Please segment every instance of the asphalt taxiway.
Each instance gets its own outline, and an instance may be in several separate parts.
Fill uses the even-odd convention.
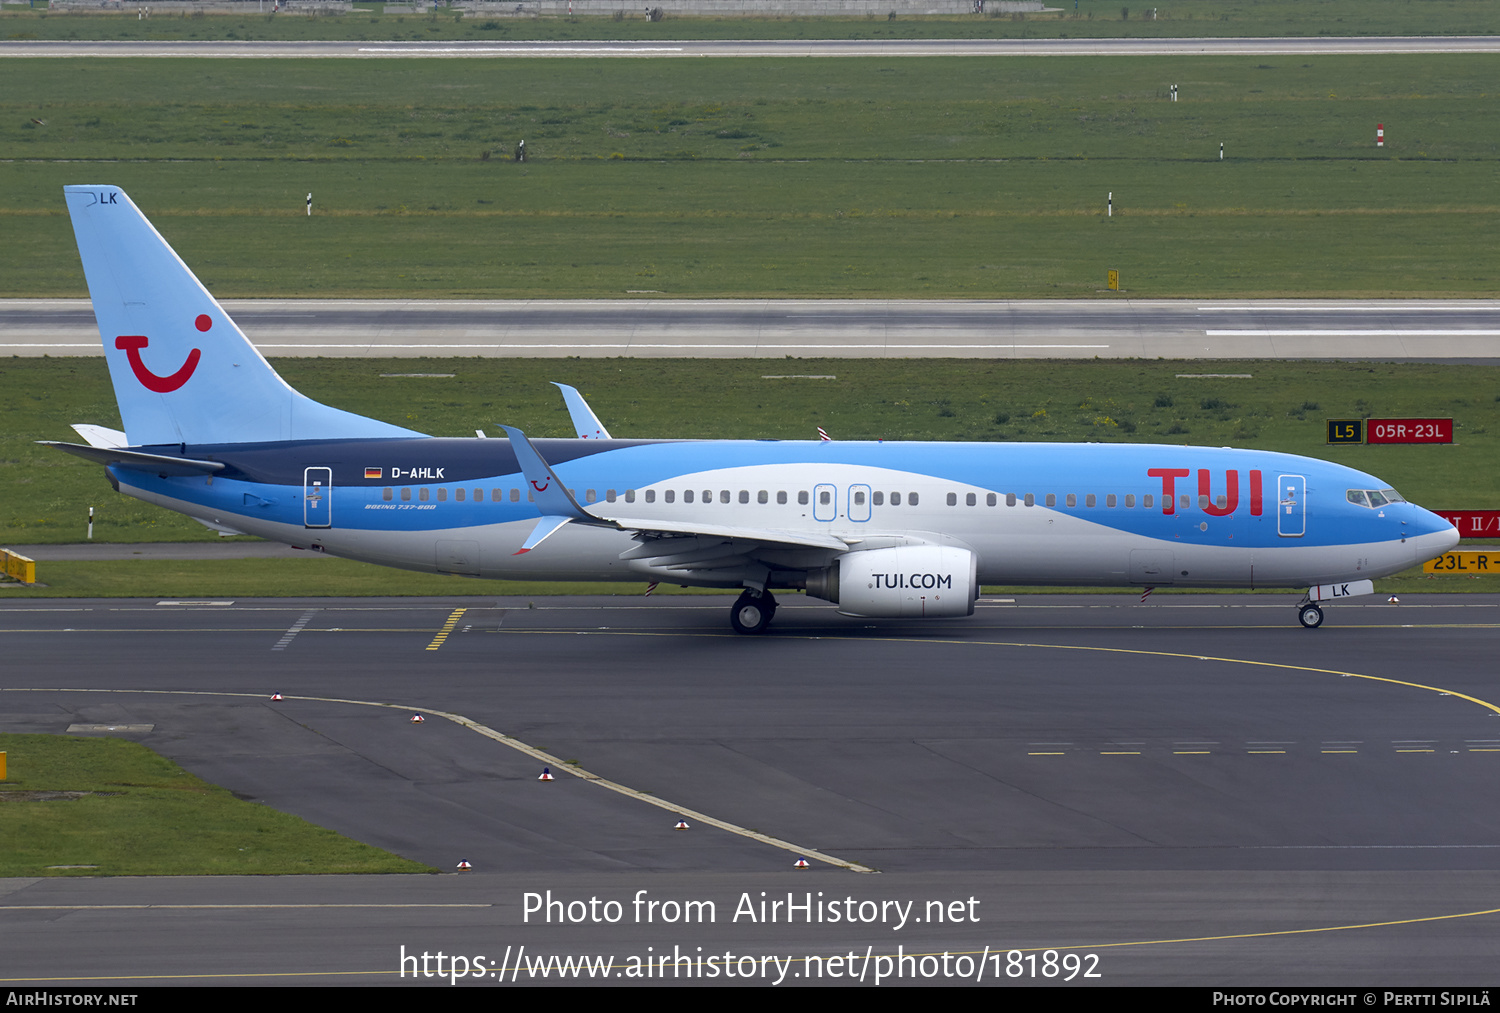
[[[983,602],[973,619],[927,623],[858,621],[789,595],[769,636],[745,639],[727,632],[727,600],[707,597],[224,601],[8,601],[0,616],[7,675],[0,697],[0,731],[59,732],[82,725],[114,727],[241,794],[447,871],[467,859],[476,871],[427,877],[0,881],[6,983],[427,981],[400,975],[400,950],[481,956],[521,981],[541,956],[614,955],[628,983],[626,957],[685,956],[681,980],[731,980],[708,956],[735,953],[798,981],[830,969],[804,958],[857,954],[846,969],[875,974],[879,957],[948,952],[951,964],[908,965],[905,980],[954,981],[988,965],[991,980],[1032,980],[996,953],[1094,954],[1101,977],[1075,983],[1489,985],[1500,935],[1500,816],[1495,813],[1500,716],[1492,659],[1500,596],[1447,595],[1341,605],[1316,632],[1296,626],[1291,596],[1155,596],[1142,605],[1134,596],[1028,596]],[[525,905],[550,890],[555,900],[586,902],[550,922]],[[620,905],[616,921],[585,914],[589,900]],[[755,905],[792,894],[793,907],[759,917]]]

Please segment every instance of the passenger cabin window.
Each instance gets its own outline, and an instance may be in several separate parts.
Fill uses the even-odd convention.
[[[798,505],[807,505],[809,502],[809,495],[807,491],[803,490],[798,492]]]
[[[866,497],[865,492],[861,490],[854,491],[853,500],[854,504],[858,506],[864,506]]]
[[[410,501],[411,497],[411,489],[408,487],[403,487],[401,491],[401,501]]]
[[[757,503],[764,505],[769,503],[769,494],[767,490],[760,490],[757,494]]]
[[[946,499],[947,505],[952,506],[957,505],[957,494],[953,492],[948,492]]]
[[[683,499],[684,503],[690,503],[694,502],[695,494],[693,490],[685,490]]]
[[[776,500],[779,505],[786,505],[788,501],[788,497],[786,491],[778,491],[777,493]]]
[[[1076,494],[1070,494],[1072,493],[1066,495],[1066,507],[1077,507],[1077,498]]]
[[[892,492],[890,500],[892,506],[900,506],[902,503],[902,494],[899,492]]]
[[[674,490],[666,490],[664,493],[664,502],[670,504],[674,502],[675,493]]]
[[[1096,505],[1096,494],[1086,494],[1085,505],[1088,508],[1094,508]]]
[[[971,506],[977,505],[977,498],[975,493],[970,492],[966,494],[966,505]]]
[[[440,487],[437,491],[437,498],[438,502],[447,502],[447,489]]]
[[[390,486],[383,489],[382,497],[384,501],[389,502],[393,500],[393,490]]]
[[[877,491],[872,493],[872,505],[877,506],[882,506],[884,502],[884,492]]]
[[[1046,507],[1056,507],[1056,494],[1046,494]]]
[[[1024,505],[1027,507],[1031,507],[1035,505],[1035,498],[1033,493],[1027,493],[1024,497]]]
[[[1112,509],[1116,507],[1117,503],[1117,499],[1116,494],[1107,494],[1106,499],[1106,507]]]
[[[917,506],[919,502],[919,497],[916,492],[908,493],[907,502],[909,506]]]

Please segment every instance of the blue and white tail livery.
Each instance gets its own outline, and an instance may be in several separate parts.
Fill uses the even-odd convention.
[[[1419,564],[1457,544],[1457,530],[1370,475],[1328,462],[1262,451],[1153,445],[614,440],[575,390],[562,387],[579,438],[535,441],[507,426],[508,439],[434,438],[313,402],[286,385],[124,193],[114,186],[73,186],[66,195],[125,430],[80,427],[88,444],[53,445],[104,464],[120,492],[194,517],[208,525],[383,565],[488,578],[658,582],[743,590],[729,617],[738,632],[764,632],[775,610],[775,589],[798,589],[834,603],[845,614],[881,618],[970,616],[981,584],[1306,588],[1298,616],[1305,627],[1322,623],[1319,601],[1371,592],[1371,580]]]

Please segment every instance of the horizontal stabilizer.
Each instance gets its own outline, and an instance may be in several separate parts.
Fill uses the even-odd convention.
[[[130,442],[125,432],[97,425],[87,424],[75,424],[71,426],[89,445],[94,447],[121,448],[130,446]]]
[[[103,465],[119,465],[131,469],[173,476],[213,474],[226,468],[222,462],[146,453],[116,448],[89,446],[51,441],[35,441],[41,445],[49,446]]]

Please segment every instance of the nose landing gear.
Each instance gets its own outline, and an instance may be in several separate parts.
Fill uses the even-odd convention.
[[[1322,609],[1315,603],[1308,602],[1299,606],[1298,617],[1299,621],[1303,627],[1313,629],[1320,626],[1324,618]]]

